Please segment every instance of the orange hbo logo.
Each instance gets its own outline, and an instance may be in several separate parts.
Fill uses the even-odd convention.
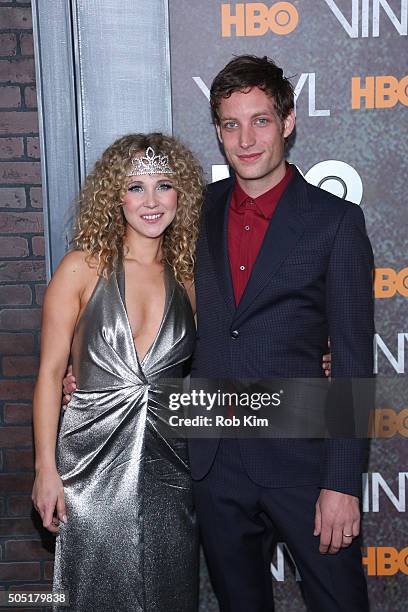
[[[391,298],[397,293],[404,297],[408,297],[408,267],[405,267],[398,272],[391,268],[376,268],[374,276],[374,293],[376,298]]]
[[[398,434],[408,439],[408,407],[398,411],[392,408],[386,407],[383,408],[377,408],[371,412],[369,419],[369,433],[370,437],[383,438],[391,438]]]
[[[363,105],[365,109],[384,108],[392,108],[399,102],[408,107],[408,75],[399,80],[393,76],[368,76],[363,79],[360,77],[352,77],[352,109],[360,109]]]
[[[363,558],[362,563],[367,567],[367,576],[390,576],[400,572],[408,576],[408,546],[399,551],[393,547],[367,547],[366,554]]]
[[[291,2],[275,2],[269,8],[265,3],[257,2],[253,3],[221,4],[222,37],[231,37],[234,30],[235,36],[263,36],[269,31],[279,35],[286,35],[292,32],[298,26],[299,16],[297,10]]]

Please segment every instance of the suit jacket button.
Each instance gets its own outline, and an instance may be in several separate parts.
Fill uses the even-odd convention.
[[[237,339],[239,336],[239,332],[238,330],[234,330],[231,332],[231,336],[233,339]]]

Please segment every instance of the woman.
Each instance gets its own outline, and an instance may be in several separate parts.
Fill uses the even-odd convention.
[[[36,476],[32,498],[46,528],[58,534],[53,589],[69,592],[71,610],[194,611],[197,607],[197,538],[185,441],[164,435],[167,410],[165,379],[181,379],[184,365],[193,351],[195,337],[192,282],[195,246],[203,187],[202,171],[190,152],[174,139],[158,134],[124,136],[107,149],[86,182],[80,196],[80,210],[75,238],[76,249],[65,256],[50,282],[44,301],[40,368],[34,396],[34,422],[36,457]],[[78,388],[63,419],[57,442],[61,383],[71,353]]]

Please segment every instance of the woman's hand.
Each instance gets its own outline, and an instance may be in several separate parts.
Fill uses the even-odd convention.
[[[60,477],[55,469],[49,469],[41,469],[37,471],[32,493],[32,500],[35,508],[40,515],[43,522],[43,526],[53,533],[59,533],[59,522],[67,523],[63,484]]]

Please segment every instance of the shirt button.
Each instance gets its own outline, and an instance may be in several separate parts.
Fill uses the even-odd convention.
[[[245,270],[245,266],[241,265],[240,268],[241,271],[244,271]]]
[[[234,330],[231,332],[231,336],[233,339],[237,339],[239,336],[239,332],[238,330]]]
[[[250,229],[250,226],[248,225],[246,225],[244,229],[247,231],[251,230]]]

